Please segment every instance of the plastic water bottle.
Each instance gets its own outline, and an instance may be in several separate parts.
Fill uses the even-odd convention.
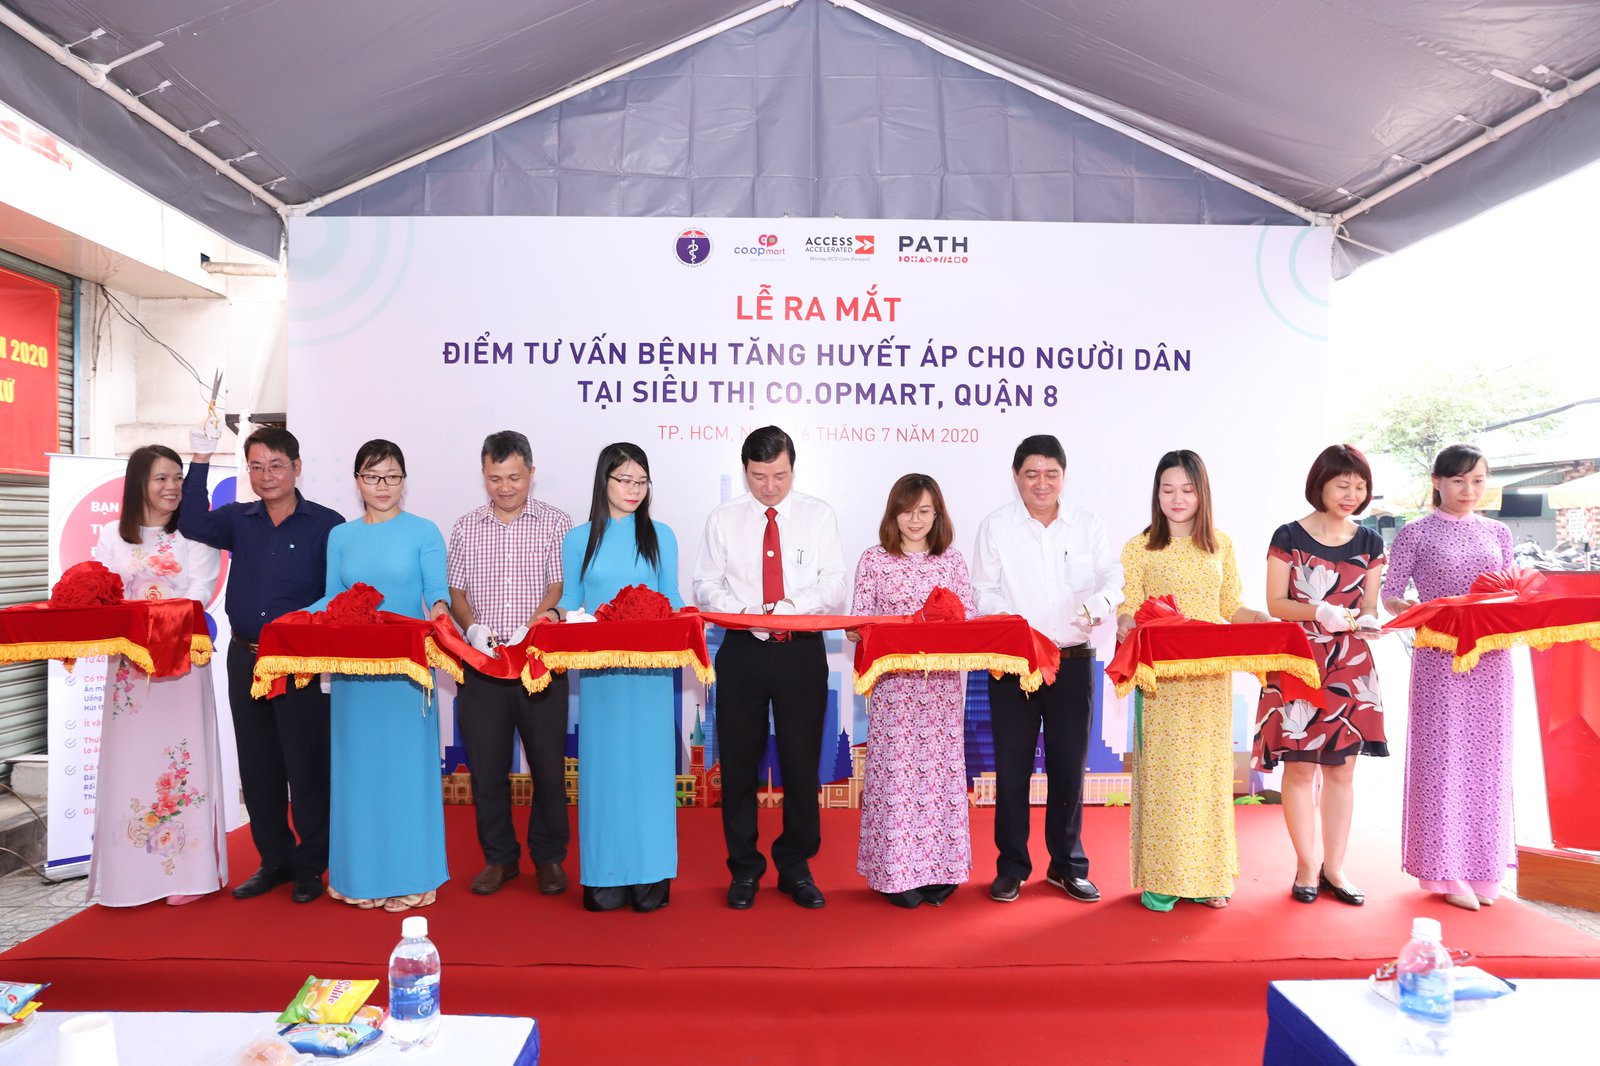
[[[430,1046],[437,1035],[441,1022],[439,992],[441,965],[439,953],[428,937],[427,917],[411,916],[403,919],[401,940],[390,956],[388,967],[389,993],[389,1017],[384,1031],[403,1049]]]
[[[1441,943],[1441,926],[1437,919],[1418,917],[1413,920],[1411,939],[1404,947],[1397,961],[1397,974],[1403,1043],[1411,1051],[1423,1054],[1442,1055],[1448,1052],[1454,1001],[1452,961]]]

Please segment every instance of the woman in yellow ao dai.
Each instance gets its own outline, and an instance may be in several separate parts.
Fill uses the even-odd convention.
[[[1191,899],[1215,908],[1226,907],[1238,870],[1233,811],[1232,678],[1162,679],[1157,695],[1136,695],[1130,849],[1131,885],[1142,890],[1142,903],[1151,910],[1170,911],[1179,899]],[[1152,492],[1152,523],[1124,547],[1125,598],[1119,614],[1118,640],[1132,628],[1134,614],[1149,596],[1172,595],[1185,616],[1213,623],[1271,621],[1266,615],[1244,606],[1231,538],[1212,527],[1209,484],[1203,463],[1195,453],[1185,450],[1166,453],[1159,462]]]

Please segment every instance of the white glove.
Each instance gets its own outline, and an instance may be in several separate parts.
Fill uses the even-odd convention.
[[[200,428],[190,432],[191,454],[210,455],[217,451],[220,435],[220,431],[216,425],[209,422]]]
[[[515,645],[520,644],[527,635],[530,628],[524,625],[517,628],[504,643],[511,645]]]
[[[790,602],[786,600],[781,600],[773,605],[771,614],[776,615],[795,615],[799,613],[797,608]]]
[[[588,623],[597,621],[594,615],[580,609],[574,611],[568,612],[564,618],[564,623]]]
[[[496,642],[493,632],[489,627],[478,623],[474,623],[468,626],[466,633],[467,642],[475,649],[486,655],[493,656]]]
[[[1349,631],[1352,627],[1350,614],[1348,610],[1324,602],[1316,604],[1315,611],[1315,619],[1322,628],[1328,632],[1333,633]]]
[[[1356,628],[1366,630],[1377,630],[1381,628],[1381,624],[1376,616],[1372,614],[1362,614],[1356,620]]]

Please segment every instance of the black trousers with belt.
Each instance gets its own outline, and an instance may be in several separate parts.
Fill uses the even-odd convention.
[[[230,640],[227,658],[229,704],[233,722],[243,796],[250,818],[250,831],[264,869],[292,869],[298,875],[318,877],[327,869],[329,838],[330,752],[330,700],[315,681],[301,689],[290,680],[283,696],[257,700],[250,695],[256,652],[240,640]]]
[[[716,724],[722,771],[722,813],[729,868],[734,877],[761,877],[768,864],[758,848],[757,795],[764,783],[757,776],[767,741],[769,708],[775,733],[783,793],[783,829],[770,851],[780,876],[791,881],[810,877],[808,862],[820,848],[818,793],[823,720],[826,712],[828,669],[822,634],[799,632],[786,641],[762,641],[744,631],[728,631],[716,657]]]
[[[1089,863],[1081,843],[1082,794],[1092,719],[1091,667],[1093,661],[1086,649],[1064,649],[1057,680],[1029,695],[1022,691],[1017,677],[1010,675],[988,681],[996,771],[995,839],[998,850],[997,875],[1028,879],[1033,866],[1029,854],[1030,810],[1029,795],[1037,742],[1042,727],[1048,787],[1044,837],[1051,863],[1064,877],[1088,877]]]
[[[489,864],[512,865],[519,863],[520,849],[514,825],[508,776],[513,762],[515,742],[519,736],[527,756],[534,789],[527,833],[528,854],[532,863],[559,862],[566,858],[570,832],[565,785],[565,749],[567,732],[569,684],[565,673],[551,674],[549,686],[540,693],[529,695],[519,681],[493,678],[468,670],[457,694],[457,719],[469,762],[479,843]]]

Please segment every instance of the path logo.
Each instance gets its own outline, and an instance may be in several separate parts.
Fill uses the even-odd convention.
[[[875,253],[875,235],[856,235],[854,239],[854,252],[858,255],[871,255]]]
[[[711,240],[705,232],[695,229],[688,229],[678,235],[675,247],[675,253],[679,261],[685,265],[693,267],[701,265],[711,254]]]

